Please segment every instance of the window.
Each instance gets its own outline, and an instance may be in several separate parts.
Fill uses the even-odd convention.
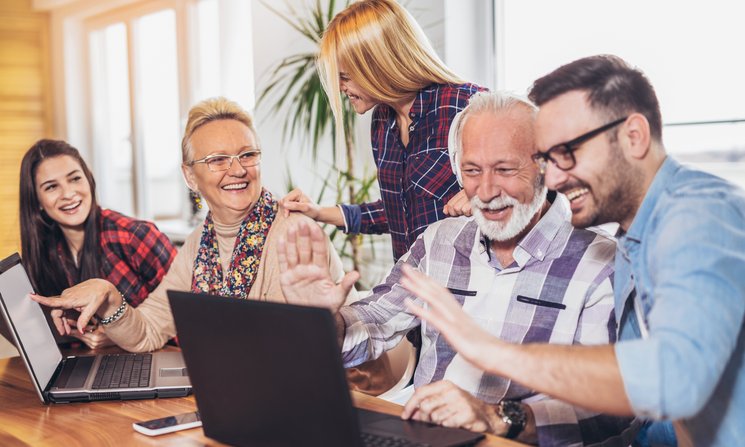
[[[673,8],[669,3],[629,0],[615,5],[589,0],[558,2],[550,0],[534,0],[527,2],[495,0],[496,49],[498,73],[495,86],[524,93],[534,80],[565,63],[592,54],[613,53],[640,67],[650,79],[658,94],[664,122],[663,139],[668,152],[685,163],[693,164],[745,187],[745,98],[745,59],[735,53],[736,43],[745,41],[745,31],[740,22],[745,13],[745,3],[720,0],[708,2],[677,2]]]
[[[126,26],[122,23],[117,23],[91,33],[90,52],[92,70],[91,77],[91,89],[95,100],[92,105],[92,125],[94,133],[94,147],[100,148],[95,153],[93,169],[96,173],[99,198],[103,203],[113,203],[112,196],[117,193],[118,210],[126,214],[133,215],[135,208],[134,190],[130,187],[133,183],[133,148],[131,140],[130,101],[127,54],[127,37]]]
[[[197,101],[213,96],[224,95],[250,110],[253,104],[253,74],[250,3],[242,0],[122,0],[118,2],[83,1],[61,6],[52,14],[53,42],[53,71],[64,74],[63,79],[56,79],[57,133],[80,149],[92,168],[97,182],[100,204],[129,215],[157,221],[172,236],[181,237],[189,228],[168,227],[170,222],[186,221],[191,211],[186,187],[181,176],[181,139],[189,108]]]
[[[182,217],[187,207],[187,195],[181,178],[180,165],[181,101],[187,102],[189,97],[180,97],[180,86],[188,77],[179,75],[179,57],[188,58],[188,52],[179,49],[177,41],[179,23],[185,23],[185,9],[169,2],[148,2],[147,6],[101,15],[86,21],[90,63],[93,156],[97,182],[100,186],[99,199],[105,205],[110,204],[122,213],[158,220]],[[214,16],[197,14],[196,18],[202,29],[216,26]]]

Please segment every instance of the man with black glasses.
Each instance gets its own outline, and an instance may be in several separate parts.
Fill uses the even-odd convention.
[[[580,228],[614,221],[620,224],[614,285],[616,317],[619,323],[619,341],[616,345],[590,347],[510,344],[490,336],[474,325],[442,288],[417,272],[407,272],[403,284],[429,304],[426,308],[411,305],[411,312],[438,328],[459,353],[485,371],[519,381],[524,385],[588,409],[610,413],[676,421],[679,445],[724,446],[744,445],[745,439],[745,332],[742,327],[745,313],[745,192],[719,178],[681,165],[667,154],[662,142],[661,117],[655,92],[644,75],[616,56],[595,56],[571,62],[535,82],[529,97],[540,107],[536,125],[538,150],[534,158],[545,173],[547,187],[563,193],[570,199],[573,224]]]

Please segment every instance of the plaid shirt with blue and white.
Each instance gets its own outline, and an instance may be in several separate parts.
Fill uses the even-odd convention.
[[[448,152],[448,137],[451,123],[456,114],[466,107],[471,96],[484,88],[472,84],[433,84],[418,91],[410,111],[409,143],[405,147],[402,142],[394,108],[380,104],[374,109],[371,126],[371,140],[381,197],[378,201],[356,205],[341,205],[345,221],[344,232],[371,234],[391,233],[394,261],[406,253],[419,235],[431,224],[446,217],[443,211],[445,204],[461,189],[452,170]]]
[[[410,329],[422,324],[422,347],[413,385],[418,386],[441,380],[448,380],[482,400],[493,404],[505,399],[521,401],[530,406],[534,413],[540,445],[629,445],[637,428],[630,418],[618,418],[587,411],[541,394],[505,378],[487,374],[471,365],[451,348],[437,330],[407,312],[404,301],[416,298],[399,284],[402,263],[408,264],[448,287],[474,321],[495,336],[512,343],[545,343],[595,345],[615,342],[616,323],[612,317],[614,301],[612,284],[615,244],[613,240],[592,231],[575,229],[571,225],[571,213],[566,199],[558,194],[545,215],[520,242],[513,253],[514,262],[505,268],[498,264],[473,218],[449,218],[431,225],[416,241],[409,252],[395,265],[383,283],[374,288],[370,296],[340,310],[347,327],[341,354],[346,367],[354,366],[373,358],[396,346]]]

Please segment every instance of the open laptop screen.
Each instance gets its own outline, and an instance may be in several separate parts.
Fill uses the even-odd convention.
[[[47,323],[41,307],[26,295],[33,293],[33,289],[18,256],[14,255],[4,261],[0,275],[0,292],[5,309],[15,329],[16,336],[20,341],[19,350],[25,351],[25,356],[33,373],[38,389],[43,390],[51,380],[58,365],[62,361],[62,356]]]

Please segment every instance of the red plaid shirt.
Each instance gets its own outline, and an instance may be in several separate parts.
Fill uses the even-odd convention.
[[[431,224],[447,216],[443,212],[444,206],[460,189],[450,164],[448,152],[448,135],[451,123],[456,114],[465,108],[471,96],[484,89],[474,84],[452,85],[433,84],[419,91],[410,110],[410,116],[413,121],[409,129],[409,144],[405,148],[402,143],[394,109],[386,105],[379,105],[374,109],[371,127],[373,156],[376,164],[381,200],[357,205],[342,205],[346,226],[345,231],[352,233],[391,233],[395,261],[406,253],[417,237]]]
[[[102,224],[100,238],[104,258],[102,264],[102,277],[114,284],[132,306],[137,306],[159,285],[175,257],[177,252],[167,236],[158,230],[153,223],[124,216],[112,210],[101,209]]]

